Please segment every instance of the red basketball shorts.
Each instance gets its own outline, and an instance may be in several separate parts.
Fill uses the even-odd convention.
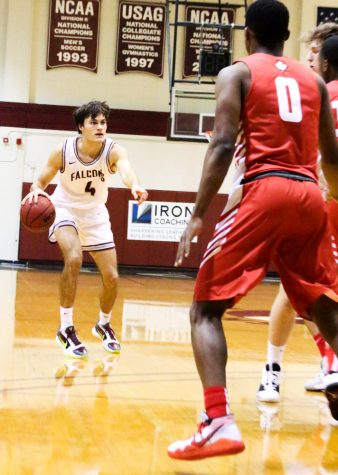
[[[269,177],[248,183],[239,187],[234,194],[236,198],[221,216],[211,240],[203,257],[196,280],[194,297],[194,301],[221,300],[232,300],[233,305],[265,276],[270,262],[274,262],[278,270],[283,285],[293,306],[298,314],[306,316],[306,311],[323,293],[337,300],[338,289],[337,272],[331,245],[331,237],[326,208],[319,189],[315,183],[298,181],[280,177]]]
[[[337,266],[338,266],[338,247],[337,249],[338,243],[338,202],[334,201],[335,200],[331,200],[327,202],[327,206],[330,226],[332,235],[331,236],[331,241],[333,249],[333,252]]]

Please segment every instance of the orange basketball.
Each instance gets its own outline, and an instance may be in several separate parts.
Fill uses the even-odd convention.
[[[47,197],[43,195],[39,195],[36,204],[33,200],[31,204],[27,201],[21,206],[20,215],[21,223],[28,229],[33,232],[41,232],[47,230],[51,225],[54,221],[55,217],[55,208],[53,204]]]

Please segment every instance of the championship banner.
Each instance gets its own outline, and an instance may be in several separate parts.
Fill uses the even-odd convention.
[[[203,26],[186,26],[183,78],[198,75],[199,70],[200,52],[200,48],[212,49],[213,45],[218,45],[225,49],[232,49],[232,32],[231,28],[220,29],[206,26],[211,23],[218,24],[230,24],[235,23],[235,10],[221,6],[206,4],[202,6],[191,6],[187,5],[185,10],[186,14],[186,21],[197,23],[203,23]]]
[[[100,0],[50,0],[50,8],[48,38],[47,59],[47,69],[66,66],[82,68],[97,72],[98,43],[99,35]]]
[[[175,242],[179,242],[182,234],[187,224],[190,220],[194,207],[194,203],[174,202],[168,202],[146,201],[140,205],[135,201],[129,201],[128,210],[128,223],[127,240],[134,240],[156,241]],[[197,242],[197,238],[193,238],[193,242]]]
[[[338,23],[338,8],[324,7],[318,7],[317,10],[317,26],[323,23],[332,22]]]
[[[142,72],[154,75],[159,77],[163,77],[163,66],[165,35],[165,5],[160,4],[136,1],[128,1],[120,0],[118,17],[116,62],[115,67],[115,74],[130,72]]]

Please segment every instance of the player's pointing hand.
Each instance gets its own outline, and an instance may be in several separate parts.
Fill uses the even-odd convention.
[[[148,193],[146,190],[139,186],[136,186],[132,188],[131,192],[135,200],[137,200],[138,204],[139,205],[145,201],[146,201],[148,197]]]
[[[197,217],[193,217],[189,222],[181,238],[178,249],[175,262],[175,267],[181,266],[182,263],[185,257],[186,259],[190,254],[191,241],[197,236],[201,233],[203,225],[202,219]]]

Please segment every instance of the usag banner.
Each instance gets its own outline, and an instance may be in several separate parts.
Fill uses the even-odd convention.
[[[201,47],[209,48],[216,43],[221,44],[226,49],[232,49],[232,31],[230,28],[220,29],[213,27],[208,27],[208,24],[231,24],[235,22],[235,10],[216,5],[206,4],[202,6],[186,6],[186,21],[197,23],[203,23],[203,26],[198,26],[190,25],[186,27],[184,63],[183,74],[184,78],[191,76],[197,75],[199,70],[199,53]]]
[[[50,0],[50,8],[48,37],[47,60],[47,69],[68,66],[82,68],[97,72],[98,41],[99,37],[100,0]]]
[[[142,72],[158,76],[163,78],[163,65],[165,34],[165,5],[138,1],[134,2],[121,0],[119,6],[118,24],[117,33],[117,44],[115,74],[130,72]]]

